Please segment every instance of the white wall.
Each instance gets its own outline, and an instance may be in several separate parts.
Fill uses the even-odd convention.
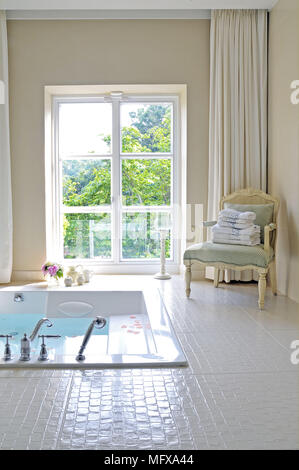
[[[277,249],[277,264],[278,288],[280,292],[299,302],[299,169],[299,105],[290,104],[290,85],[293,80],[299,80],[299,0],[280,0],[270,14],[269,63],[269,191],[274,195],[279,197],[281,202]]]
[[[44,150],[44,85],[107,84],[187,84],[187,118],[188,122],[187,141],[187,203],[207,203],[209,84],[209,20],[120,20],[62,21],[57,20],[15,21],[8,21],[11,139],[14,239],[14,271],[38,271],[46,256]]]

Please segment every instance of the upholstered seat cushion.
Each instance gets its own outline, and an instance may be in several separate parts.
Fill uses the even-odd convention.
[[[252,265],[265,268],[270,262],[274,255],[273,249],[271,247],[269,253],[266,253],[262,245],[252,246],[220,244],[209,241],[203,243],[195,244],[187,248],[184,254],[184,260],[197,260],[206,263],[220,262],[239,266]]]

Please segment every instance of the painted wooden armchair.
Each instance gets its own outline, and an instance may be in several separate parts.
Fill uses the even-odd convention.
[[[241,271],[250,269],[257,271],[259,276],[258,287],[259,298],[258,302],[260,309],[264,309],[264,300],[266,288],[266,278],[268,271],[270,274],[270,279],[273,295],[277,294],[275,257],[277,220],[279,205],[278,199],[259,190],[249,189],[240,190],[233,193],[222,198],[220,202],[220,210],[227,208],[233,208],[237,210],[244,211],[252,210],[257,213],[256,224],[261,226],[261,245],[253,246],[222,244],[214,243],[209,241],[193,245],[187,248],[184,255],[186,294],[189,298],[191,291],[191,272],[193,263],[199,264],[204,268],[210,266],[215,267],[214,278],[214,286],[218,288],[219,276],[219,270],[224,269],[230,269]],[[204,222],[204,227],[213,226],[217,221]]]

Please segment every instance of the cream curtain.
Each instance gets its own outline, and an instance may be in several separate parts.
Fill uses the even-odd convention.
[[[5,12],[0,10],[0,82],[2,91],[4,91],[0,105],[0,283],[5,283],[10,282],[12,266],[12,208],[11,185],[10,162],[9,127],[9,114],[8,91],[8,60],[7,41],[6,18]]]
[[[214,220],[217,216],[221,197],[232,192],[249,186],[266,191],[267,169],[267,12],[263,10],[212,10],[210,41],[210,124],[208,220]],[[252,272],[237,273],[229,270],[225,275],[226,282],[233,279],[246,281],[252,279]],[[207,277],[212,277],[212,271],[208,270]]]

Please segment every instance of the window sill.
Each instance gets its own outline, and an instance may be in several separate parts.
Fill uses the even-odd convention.
[[[91,270],[94,274],[123,275],[155,275],[159,270],[159,262],[154,264],[117,264],[96,265],[84,264],[84,267]],[[14,270],[13,273],[12,280],[16,282],[26,281],[29,282],[36,282],[44,280],[41,270]],[[181,265],[179,264],[168,262],[170,263],[166,263],[166,271],[170,274],[180,274]],[[68,265],[64,263],[63,265],[65,268],[63,273],[67,272]],[[78,265],[81,263],[76,263],[74,259],[73,265]]]

